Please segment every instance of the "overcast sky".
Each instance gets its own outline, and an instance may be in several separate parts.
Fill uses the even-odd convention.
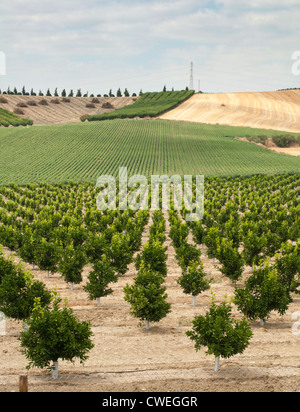
[[[0,50],[6,54],[7,74],[0,77],[0,89],[15,87],[46,91],[48,87],[53,91],[57,86],[60,91],[64,88],[97,94],[127,88],[131,92],[162,90],[164,84],[169,88],[182,89],[190,84],[190,63],[194,61],[194,88],[198,91],[198,81],[201,80],[200,87],[204,92],[231,92],[276,90],[281,88],[300,87],[300,77],[292,74],[292,54],[300,48],[300,0],[292,0],[143,0],[0,0]]]

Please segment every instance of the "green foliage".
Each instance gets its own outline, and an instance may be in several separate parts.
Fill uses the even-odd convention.
[[[207,252],[207,256],[210,258],[215,258],[217,254],[217,249],[219,244],[220,238],[219,228],[217,227],[212,227],[207,230],[207,231],[204,237],[204,243],[207,247],[208,248]]]
[[[0,244],[0,286],[2,281],[2,280],[6,275],[11,276],[13,276],[17,274],[18,270],[16,265],[14,264],[12,254],[10,257],[6,258],[5,259],[3,248]]]
[[[87,241],[85,245],[85,249],[88,260],[92,263],[95,263],[100,260],[104,252],[107,245],[107,243],[104,235],[102,234],[95,233],[89,232]]]
[[[198,261],[190,263],[192,264],[183,270],[181,275],[177,282],[182,287],[184,294],[189,294],[195,297],[199,295],[210,288],[210,281],[205,278],[206,274],[204,268],[203,262],[196,262]]]
[[[31,264],[35,264],[36,258],[36,237],[35,237],[31,227],[25,227],[24,232],[22,238],[22,245],[19,247],[18,252],[19,257],[26,262]]]
[[[276,254],[275,263],[275,268],[278,273],[279,279],[287,288],[289,292],[294,292],[300,295],[300,291],[298,289],[300,285],[300,245],[299,240],[296,245],[292,245],[292,244],[288,242],[282,245],[280,251]]]
[[[284,148],[290,147],[293,144],[297,142],[299,142],[299,137],[298,140],[295,136],[286,134],[281,134],[283,135],[276,135],[272,137],[273,142],[279,147]]]
[[[229,241],[226,239],[222,238],[217,246],[216,252],[216,256],[222,265],[220,269],[222,273],[232,281],[235,282],[239,280],[242,276],[244,268],[244,261],[237,248],[233,244],[233,240]]]
[[[195,349],[198,351],[204,346],[208,348],[206,354],[218,357],[229,358],[235,355],[243,353],[248,346],[253,334],[249,324],[248,323],[245,318],[239,322],[232,317],[232,308],[230,303],[223,302],[218,306],[213,299],[210,309],[205,316],[196,316],[192,323],[193,327],[191,331],[186,332],[187,336],[195,343]]]
[[[281,315],[285,314],[292,300],[288,290],[288,286],[284,285],[281,281],[276,270],[267,262],[265,264],[254,270],[252,275],[247,280],[244,288],[240,289],[236,289],[234,301],[240,311],[249,319],[253,321],[260,319],[264,321],[268,319],[272,311],[276,311]]]
[[[89,274],[87,283],[84,287],[84,291],[88,292],[90,300],[93,300],[110,295],[114,291],[108,287],[110,283],[118,281],[118,277],[115,273],[114,269],[111,265],[109,259],[107,259],[106,255],[103,255],[101,261],[95,262],[93,266],[93,270]]]
[[[10,269],[5,275],[1,277],[0,292],[0,309],[6,316],[17,320],[21,320],[25,321],[30,315],[33,309],[36,298],[40,298],[40,304],[44,306],[49,304],[51,299],[51,294],[42,282],[35,281],[33,276],[30,274],[25,272],[20,265],[12,265],[10,260],[5,268]],[[3,269],[3,260],[0,264]]]
[[[53,302],[53,307],[42,307],[38,298],[36,301],[30,318],[28,321],[29,328],[27,332],[22,332],[20,337],[22,352],[29,361],[28,370],[30,367],[47,368],[51,369],[51,362],[55,362],[60,359],[72,362],[78,357],[81,364],[88,358],[88,353],[94,346],[91,340],[92,333],[90,328],[90,324],[86,322],[80,322],[73,313],[72,309],[66,307],[60,308],[61,299],[56,296]]]
[[[257,231],[249,229],[245,236],[243,238],[243,256],[245,260],[245,263],[251,266],[259,264],[263,257],[263,253],[268,243],[268,237],[264,234],[259,234]]]
[[[135,261],[136,263],[136,270],[140,270],[142,263],[144,264],[146,268],[150,269],[151,271],[160,273],[164,278],[167,274],[167,267],[166,263],[167,257],[166,253],[167,247],[164,247],[159,240],[153,239],[152,241],[148,241],[145,245],[141,253],[137,256]]]
[[[25,126],[32,125],[34,121],[27,119],[23,118],[5,109],[1,108],[0,109],[0,126],[4,126],[7,127],[11,125],[16,127],[21,126]]]
[[[106,251],[107,254],[111,261],[111,264],[115,271],[120,275],[124,274],[128,271],[128,266],[133,260],[132,252],[130,248],[130,236],[127,234],[121,233],[117,233],[112,236],[110,247]]]
[[[35,244],[34,259],[32,263],[36,263],[41,270],[45,270],[54,273],[58,271],[58,268],[60,259],[61,249],[57,243],[57,242],[48,241],[42,237],[41,239],[37,240]]]
[[[174,245],[175,249],[180,247],[181,246],[183,241],[186,241],[187,238],[189,233],[189,228],[187,224],[185,223],[181,223],[180,221],[176,221],[175,223],[171,225],[170,232],[170,236]]]
[[[124,289],[125,299],[131,306],[131,314],[138,319],[151,322],[158,322],[166,316],[171,311],[171,305],[165,300],[167,299],[166,288],[162,286],[164,280],[160,273],[154,271],[147,268],[142,264],[139,272],[133,285],[126,285]]]
[[[204,229],[202,221],[197,221],[199,222],[191,222],[192,231],[194,240],[197,244],[203,244],[203,239],[205,235],[205,229]]]
[[[82,273],[83,269],[87,262],[86,254],[82,248],[75,248],[72,242],[71,244],[66,247],[61,253],[61,257],[58,270],[67,283],[76,284],[80,284],[82,281]]]
[[[177,260],[179,264],[183,270],[187,268],[188,266],[194,262],[198,262],[201,255],[201,252],[195,245],[189,244],[185,238],[177,249],[176,247],[176,253],[175,255]]]

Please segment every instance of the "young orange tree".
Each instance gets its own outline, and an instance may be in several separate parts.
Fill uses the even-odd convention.
[[[195,317],[192,323],[193,327],[192,330],[186,332],[187,336],[194,342],[196,351],[198,351],[204,346],[208,347],[207,355],[215,355],[215,372],[219,372],[219,365],[220,357],[229,358],[235,355],[243,353],[248,346],[253,334],[250,326],[244,317],[240,322],[232,318],[232,309],[231,304],[224,301],[219,305],[215,304],[215,300],[213,296],[211,307],[205,316],[200,315]]]
[[[48,306],[42,307],[39,299],[36,300],[31,316],[28,321],[29,329],[21,333],[20,337],[22,352],[29,361],[27,368],[33,367],[53,369],[53,377],[55,380],[58,376],[58,360],[60,359],[72,362],[79,357],[81,364],[88,358],[87,354],[94,346],[91,339],[92,333],[89,323],[79,321],[75,316],[71,308],[64,307],[60,309],[61,299],[55,293],[52,307]]]

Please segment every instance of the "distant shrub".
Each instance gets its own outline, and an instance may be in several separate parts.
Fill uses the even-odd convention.
[[[268,140],[268,137],[264,135],[255,136],[251,136],[247,135],[246,137],[249,142],[252,142],[258,144],[266,145]]]
[[[275,135],[277,136],[273,136],[272,139],[276,146],[282,148],[287,148],[291,146],[293,144],[297,142],[296,138],[292,135]]]
[[[82,115],[80,118],[81,121],[83,122],[87,120],[90,115],[89,114],[84,114],[86,115]]]
[[[107,109],[114,109],[114,107],[111,103],[107,102],[106,102],[102,104],[102,108]]]
[[[27,102],[28,106],[37,106],[37,103],[34,101],[29,101]]]
[[[93,98],[91,102],[91,103],[95,104],[99,104],[100,102],[101,101],[97,98]]]
[[[52,102],[50,103],[56,104],[60,104],[60,100],[58,99],[54,99],[50,101]]]
[[[70,98],[64,97],[62,100],[62,102],[66,103],[70,103],[71,102]]]
[[[43,99],[41,100],[40,100],[39,104],[44,106],[48,106],[49,105],[47,101],[48,100]]]
[[[28,107],[27,104],[23,103],[25,102],[21,102],[17,104],[17,107],[25,108]]]
[[[95,104],[91,103],[87,103],[86,106],[86,108],[96,108]]]
[[[0,97],[0,103],[5,104],[9,103],[8,102],[8,100],[6,98],[2,97]]]
[[[20,115],[24,115],[24,112],[19,108],[15,108],[14,111],[15,114]]]

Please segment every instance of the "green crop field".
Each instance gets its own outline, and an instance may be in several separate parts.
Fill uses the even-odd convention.
[[[81,116],[82,121],[88,120],[89,121],[99,121],[115,119],[133,118],[138,117],[142,118],[149,117],[156,117],[176,107],[191,97],[194,93],[194,91],[183,90],[185,91],[156,92],[152,92],[145,93],[137,99],[137,101],[133,104],[116,110],[109,113],[100,114],[89,116]]]
[[[5,109],[1,108],[0,109],[0,126],[4,126],[7,127],[11,125],[16,127],[19,126],[23,126],[32,125],[33,123],[31,120],[22,118],[19,116]]]
[[[118,176],[119,167],[128,167],[128,175],[141,174],[149,177],[153,174],[181,175],[188,174],[192,175],[201,174],[208,176],[243,176],[259,174],[300,173],[300,158],[274,153],[250,143],[236,140],[234,136],[261,135],[273,136],[273,131],[235,127],[203,125],[191,123],[156,120],[115,120],[110,121],[48,126],[39,126],[28,128],[0,128],[0,185],[6,185],[12,182],[19,184],[46,182],[50,183],[65,182],[72,180],[80,182],[87,181],[93,182],[104,173]]]

